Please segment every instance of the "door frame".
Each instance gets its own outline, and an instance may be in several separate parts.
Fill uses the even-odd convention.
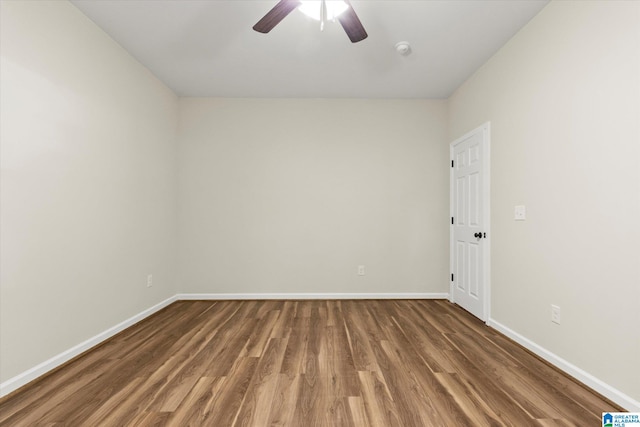
[[[491,272],[490,268],[492,232],[491,234],[490,197],[490,121],[483,124],[451,142],[450,145],[450,165],[454,158],[454,149],[457,144],[467,139],[471,136],[478,133],[482,133],[483,154],[482,159],[483,181],[482,191],[483,203],[483,215],[485,223],[485,230],[486,234],[485,243],[483,250],[483,297],[484,317],[482,321],[487,323],[490,317],[491,299]],[[455,208],[454,185],[454,169],[452,165],[450,168],[450,217],[454,217]],[[450,273],[453,274],[454,270],[454,225],[450,223]],[[449,294],[449,301],[455,304],[454,293],[454,282],[450,279]]]

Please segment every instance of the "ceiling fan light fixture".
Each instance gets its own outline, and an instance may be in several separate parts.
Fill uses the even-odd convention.
[[[301,12],[315,20],[321,21],[322,17],[322,6],[323,0],[300,0],[301,4],[298,8]],[[325,0],[324,2],[326,6],[326,20],[334,20],[348,9],[349,9],[349,5],[344,0]]]
[[[356,13],[351,5],[350,0],[280,0],[275,6],[253,26],[254,30],[261,33],[268,33],[295,9],[300,8],[304,12],[308,7],[314,19],[320,20],[320,29],[323,30],[326,20],[337,20],[343,28],[348,37],[352,43],[356,43],[366,39],[368,35]]]

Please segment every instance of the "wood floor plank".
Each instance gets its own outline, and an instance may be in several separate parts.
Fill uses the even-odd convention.
[[[559,419],[547,418],[545,419],[538,419],[534,420],[534,425],[538,426],[551,427],[575,427],[579,426],[564,419]]]
[[[351,413],[351,409],[347,397],[335,397],[331,400],[330,398],[328,410],[323,421],[323,425],[339,427],[360,427],[355,422],[354,417]]]
[[[124,425],[128,417],[129,413],[126,409],[122,410],[117,410],[121,407],[126,404],[126,400],[130,395],[143,381],[143,377],[137,377],[116,393],[115,393],[101,405],[96,409],[92,411],[90,415],[82,420],[82,423],[89,425]],[[138,414],[134,413],[132,419]]]
[[[58,371],[47,380],[36,383],[34,389],[27,388],[22,392],[6,400],[4,404],[0,404],[0,408],[9,407],[0,411],[0,425],[32,425],[38,422],[49,412],[62,405],[69,395],[73,395],[91,382],[99,380],[106,370],[108,373],[117,361],[102,358],[87,366],[80,359],[81,368],[77,371],[63,370]],[[8,408],[15,408],[14,411]]]
[[[310,323],[310,317],[293,317],[293,325],[290,331],[286,349],[281,368],[281,372],[292,377],[296,376],[302,369],[303,362],[309,337]]]
[[[254,426],[258,427],[264,424],[269,417],[271,412],[273,397],[278,385],[279,379],[279,373],[286,348],[287,340],[279,338],[270,339],[263,356],[259,361],[255,373],[243,399],[243,402],[237,417],[235,424],[239,426]]]
[[[344,318],[343,321],[348,340],[353,362],[357,371],[380,371],[373,354],[362,318],[357,314],[355,309],[358,305],[351,301],[345,304]]]
[[[298,402],[298,394],[300,375],[291,375],[280,373],[278,377],[276,388],[272,398],[271,409],[265,425],[274,426],[293,426],[292,422]]]
[[[500,334],[493,334],[486,338],[511,357],[516,360],[519,367],[518,371],[529,380],[539,385],[544,391],[544,395],[557,404],[564,401],[564,406],[570,406],[564,409],[565,413],[590,414],[590,424],[594,422],[592,418],[596,417],[599,421],[602,413],[594,413],[592,408],[597,407],[604,408],[599,412],[616,412],[618,406],[604,399],[604,407],[602,397],[583,385],[572,379],[554,367],[545,362],[538,359],[527,350]],[[532,357],[540,363],[527,363]]]
[[[583,426],[599,424],[601,412],[623,410],[449,302],[441,300],[357,301],[353,300],[266,301],[179,301],[122,332],[46,376],[0,400],[0,426],[266,426],[475,426]]]
[[[326,325],[326,318],[321,311],[317,301],[309,302],[311,306],[308,338],[300,374],[298,397],[293,419],[293,425],[322,425],[327,407],[328,390],[326,380],[321,369],[324,365],[326,358],[323,342]]]
[[[235,364],[233,369],[227,377],[225,382],[221,388],[219,393],[219,397],[210,412],[210,416],[206,424],[199,424],[224,427],[234,425],[238,412],[255,371],[259,361],[257,358],[243,358],[239,363]]]
[[[134,420],[131,421],[130,425],[133,427],[158,427],[169,426],[169,419],[172,413],[164,412],[149,412],[145,411],[139,413]]]
[[[493,411],[501,416],[502,420],[506,425],[515,426],[527,425],[533,418],[522,406],[522,402],[513,400],[510,395],[498,386],[493,380],[493,374],[481,371],[474,363],[475,358],[471,358],[460,352],[457,352],[452,355],[456,361],[459,372],[465,372],[464,382],[469,389],[475,391]]]
[[[193,426],[207,425],[212,416],[213,408],[220,406],[218,402],[222,397],[220,391],[225,384],[226,378],[222,377],[215,378],[209,377],[201,377],[185,398],[183,403],[172,413],[168,419],[168,425]]]
[[[264,316],[259,319],[260,327],[258,328],[254,328],[247,342],[242,351],[241,356],[244,357],[262,357],[262,352],[266,349],[266,344],[270,337],[274,326],[280,313],[279,311],[268,311]]]
[[[360,385],[351,353],[349,349],[349,345],[346,333],[344,327],[328,326],[325,329],[326,354],[327,358],[325,372],[330,395],[334,397],[339,397],[360,396]]]
[[[57,406],[44,416],[43,421],[50,421],[57,422],[64,421],[72,425],[78,425],[106,401],[136,378],[149,374],[162,364],[169,348],[173,345],[172,341],[160,335],[156,338],[147,340],[138,348],[130,353],[130,357],[118,359],[103,375],[107,381],[93,381],[65,398],[66,405]]]
[[[259,320],[251,318],[245,318],[237,311],[219,332],[207,345],[207,346],[198,356],[198,365],[202,367],[202,373],[206,376],[213,377],[226,376],[231,370],[238,360],[241,352],[251,335],[253,329],[259,324]]]
[[[474,390],[469,388],[465,383],[460,380],[457,374],[445,373],[436,373],[435,376],[452,397],[460,410],[455,421],[449,419],[448,424],[459,425],[471,425],[480,427],[485,426],[496,426],[501,425],[499,417],[483,400]]]
[[[230,330],[229,323],[239,308],[239,305],[230,304],[228,305],[221,305],[215,310],[210,311],[206,317],[200,317],[200,324],[187,329],[182,340],[177,343],[177,347],[166,363],[150,376],[147,381],[149,388],[154,389],[159,384],[162,388],[152,395],[152,402],[148,403],[148,410],[163,412],[171,412],[175,411],[200,378],[204,377],[208,359],[222,339],[221,337],[226,331]]]
[[[454,373],[455,369],[448,355],[452,351],[450,342],[444,338],[443,334],[436,333],[434,328],[421,317],[417,316],[412,316],[405,311],[405,314],[399,313],[398,317],[393,319],[399,329],[409,342],[411,346],[415,348],[429,368],[434,372],[445,372]]]
[[[276,322],[271,332],[270,338],[284,338],[288,337],[290,329],[291,329],[296,312],[297,301],[284,301],[279,312]]]
[[[438,411],[434,406],[431,399],[426,393],[420,382],[414,374],[416,367],[408,359],[404,357],[403,350],[390,341],[382,341],[381,346],[389,360],[393,366],[404,366],[404,369],[398,371],[397,377],[397,382],[387,378],[387,383],[398,409],[401,413],[406,412],[411,415],[402,417],[404,426],[435,426],[440,424],[441,416]],[[416,369],[424,369],[427,367],[423,365]]]
[[[490,374],[495,384],[508,393],[519,402],[521,407],[533,418],[537,418],[542,417],[546,414],[551,417],[560,417],[558,410],[542,398],[538,390],[535,389],[536,384],[528,382],[521,377],[518,373],[517,366],[498,352],[492,351],[492,346],[487,344],[485,340],[483,340],[466,333],[450,334],[449,339],[460,349],[464,349],[467,351],[478,351],[482,348],[490,357],[475,360],[476,365],[482,372]],[[504,369],[507,365],[511,369]]]
[[[355,426],[360,427],[367,427],[371,425],[368,418],[367,419],[366,411],[363,400],[361,396],[351,396],[347,398],[349,406],[351,415]]]
[[[367,417],[371,426],[377,427],[394,426],[403,426],[395,405],[387,387],[381,380],[376,372],[360,371],[359,378],[361,382],[362,396]]]

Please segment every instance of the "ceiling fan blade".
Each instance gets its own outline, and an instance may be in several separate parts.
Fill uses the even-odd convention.
[[[258,32],[267,33],[271,30],[290,13],[302,3],[298,0],[280,0],[268,13],[253,26],[253,29]]]
[[[355,43],[363,40],[368,37],[368,35],[363,26],[352,6],[349,0],[343,0],[348,4],[349,8],[344,12],[338,16],[338,20],[344,29],[352,43]]]

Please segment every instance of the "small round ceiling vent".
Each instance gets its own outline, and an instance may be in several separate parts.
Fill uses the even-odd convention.
[[[402,56],[406,56],[410,54],[412,50],[411,51],[411,47],[409,43],[405,41],[400,41],[402,42],[398,42],[395,46],[396,51]]]

